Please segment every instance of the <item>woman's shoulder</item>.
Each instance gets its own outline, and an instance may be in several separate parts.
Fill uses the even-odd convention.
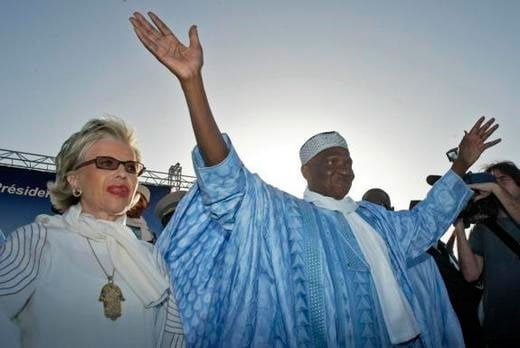
[[[8,235],[7,240],[0,247],[0,295],[4,295],[14,293],[22,289],[38,277],[40,270],[40,266],[47,241],[47,229],[40,223],[35,222],[20,227]]]
[[[51,215],[39,215],[33,222],[19,227],[8,235],[5,241],[0,247],[0,255],[11,257],[19,252],[23,259],[41,258],[42,253],[49,249],[49,246],[57,243],[56,241],[63,240],[64,233],[53,233],[58,230],[62,232],[66,230],[66,226],[61,215],[49,216]]]
[[[33,222],[19,227],[8,235],[6,239],[6,243],[2,245],[3,249],[9,246],[28,245],[31,246],[36,247],[42,243],[39,242],[46,240],[47,236],[47,228],[41,223],[37,221]]]

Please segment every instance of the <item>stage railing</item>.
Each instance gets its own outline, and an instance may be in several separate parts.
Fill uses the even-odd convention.
[[[55,158],[51,156],[4,149],[0,149],[0,165],[11,167],[34,170],[48,172],[55,172]],[[177,169],[174,171],[170,170],[170,173],[150,170],[146,170],[139,178],[140,182],[147,184],[168,186],[174,190],[188,190],[193,184],[196,178],[193,176],[183,175],[179,172],[183,169],[177,163],[174,167]]]

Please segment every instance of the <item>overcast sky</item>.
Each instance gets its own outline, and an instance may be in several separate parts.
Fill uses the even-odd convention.
[[[0,147],[55,156],[64,140],[91,118],[111,114],[124,118],[136,131],[146,166],[151,170],[167,171],[171,164],[181,162],[184,174],[193,174],[190,152],[195,142],[183,97],[176,79],[151,56],[135,38],[128,19],[133,11],[155,10],[183,40],[190,25],[197,23],[205,57],[203,72],[213,112],[222,130],[230,135],[239,154],[250,170],[257,173],[269,183],[300,197],[305,187],[299,168],[298,149],[307,138],[320,131],[337,130],[347,138],[353,158],[356,177],[350,195],[357,200],[370,187],[381,187],[389,193],[396,208],[407,209],[409,200],[423,198],[428,188],[424,178],[430,173],[443,173],[450,166],[444,152],[458,144],[463,134],[481,114],[495,116],[501,125],[497,134],[504,141],[485,154],[473,169],[477,172],[485,163],[506,159],[518,162],[520,93],[520,1],[357,1],[135,0],[2,0],[0,15],[0,35],[1,51],[0,80],[1,110]]]

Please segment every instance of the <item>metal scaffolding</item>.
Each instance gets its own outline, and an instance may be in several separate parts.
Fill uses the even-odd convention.
[[[55,172],[55,158],[51,156],[4,149],[0,149],[0,166],[12,167],[47,172]],[[169,186],[173,191],[184,190],[188,190],[193,184],[196,178],[194,176],[182,175],[182,167],[178,163],[170,167],[169,173],[149,170],[147,170],[139,177],[139,181],[145,184]]]

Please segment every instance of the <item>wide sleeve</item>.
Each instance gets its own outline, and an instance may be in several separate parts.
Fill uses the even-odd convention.
[[[209,210],[210,215],[212,219],[220,224],[225,230],[232,230],[236,220],[236,215],[241,205],[245,193],[246,179],[246,171],[231,142],[228,136],[224,134],[224,139],[229,149],[229,153],[225,160],[214,166],[206,167],[198,147],[195,148],[192,153],[193,164],[197,175],[197,183],[201,193],[202,202]]]
[[[401,247],[407,258],[415,258],[423,253],[436,242],[447,230],[467,204],[473,193],[460,177],[450,169],[442,178],[435,183],[428,193],[425,199],[418,204],[411,210],[395,212],[386,212],[387,216],[387,220],[391,222],[393,229],[387,237],[394,238]]]
[[[47,232],[45,228],[39,224],[33,223],[33,224],[22,227],[9,235],[6,242],[0,246],[0,332],[2,332],[2,346],[11,347],[19,347],[21,343],[20,331],[14,320],[18,314],[22,311],[36,288],[38,277],[42,270],[42,261],[46,240]]]
[[[270,245],[273,235],[272,231],[282,231],[284,214],[283,194],[265,183],[245,168],[227,137],[224,137],[230,151],[225,160],[216,166],[206,167],[197,149],[192,153],[198,181],[179,203],[173,216],[156,243],[169,269],[172,287],[182,319],[187,346],[219,346],[218,342],[227,342],[229,346],[242,341],[242,335],[245,342],[252,342],[255,330],[270,325],[271,321],[256,323],[252,321],[260,311],[268,312],[274,317],[276,311],[270,306],[261,307],[259,303],[266,302],[265,298],[275,298],[275,293],[272,272]],[[235,329],[246,326],[245,330]]]

